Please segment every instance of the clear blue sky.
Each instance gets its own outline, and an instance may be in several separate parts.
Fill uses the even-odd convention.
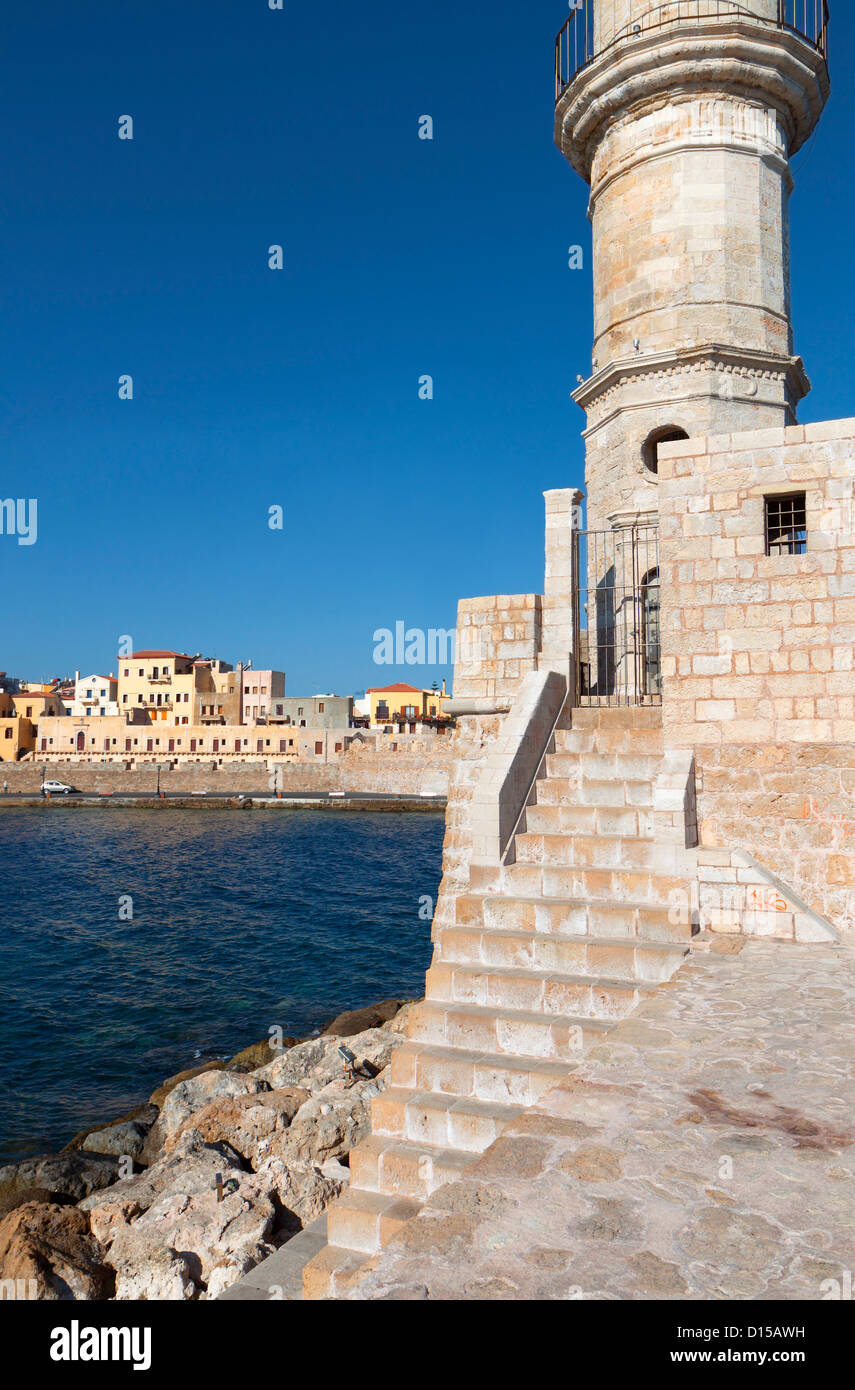
[[[584,186],[552,145],[552,43],[568,9],[560,0],[435,0],[430,4],[285,1],[285,13],[269,11],[267,0],[43,0],[7,6],[0,25],[2,344],[0,348],[0,497],[38,497],[39,541],[29,548],[0,536],[0,668],[25,677],[114,668],[117,637],[130,633],[138,647],[177,647],[286,669],[290,694],[439,678],[445,671],[373,665],[375,627],[453,627],[458,597],[541,589],[543,489],[582,482],[582,416],[567,394],[591,358],[590,272],[567,269],[567,246],[590,243]],[[832,6],[832,102],[810,146],[796,157],[792,222],[795,340],[814,383],[802,420],[855,415],[852,128],[855,17],[840,1]],[[267,246],[285,246],[285,272],[267,269]],[[118,141],[118,116],[134,116],[134,142]],[[120,374],[134,375],[134,402],[118,401]],[[267,528],[268,507],[285,506],[284,531]],[[435,400],[418,400],[418,378],[435,377]],[[418,140],[420,115],[434,117],[435,141]]]

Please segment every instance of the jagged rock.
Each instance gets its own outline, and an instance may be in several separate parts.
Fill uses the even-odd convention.
[[[25,1280],[30,1295],[42,1300],[63,1301],[109,1298],[113,1290],[113,1274],[104,1264],[104,1253],[91,1232],[88,1215],[74,1207],[28,1202],[14,1210],[0,1221],[0,1280]]]
[[[217,1175],[222,1174],[224,1179],[235,1178],[243,1171],[244,1165],[239,1155],[226,1144],[206,1144],[192,1131],[181,1136],[170,1154],[153,1164],[144,1172],[117,1183],[105,1192],[94,1194],[80,1202],[80,1209],[90,1213],[92,1231],[103,1244],[110,1244],[117,1230],[144,1213],[157,1201],[172,1194],[193,1195],[197,1193],[215,1191]]]
[[[178,1130],[166,1139],[165,1152],[169,1153],[183,1134],[191,1129],[206,1143],[226,1142],[254,1168],[265,1158],[274,1134],[286,1129],[310,1095],[304,1088],[290,1087],[274,1091],[264,1091],[218,1099],[189,1116]]]
[[[16,1164],[0,1168],[0,1200],[5,1200],[18,1194],[38,1189],[69,1197],[77,1201],[114,1183],[119,1172],[116,1157],[80,1151],[55,1155],[45,1155],[26,1159]]]
[[[178,1084],[212,1070],[222,1070],[226,1068],[226,1062],[214,1060],[204,1063],[196,1067],[186,1069],[168,1078],[152,1093],[149,1103],[160,1109],[171,1092]]]
[[[217,1098],[253,1094],[270,1089],[269,1082],[260,1075],[235,1073],[224,1070],[210,1070],[183,1081],[174,1087],[164,1102],[157,1121],[148,1134],[142,1153],[142,1161],[154,1162],[165,1150],[167,1144],[190,1116]]]
[[[339,1050],[342,1044],[338,1035],[326,1034],[306,1041],[281,1053],[274,1061],[256,1071],[253,1075],[265,1080],[275,1090],[290,1086],[301,1086],[315,1094],[334,1080],[346,1078],[346,1063]],[[348,1037],[346,1047],[378,1074],[387,1066],[396,1047],[401,1044],[402,1038],[383,1028],[376,1028]]]
[[[404,1037],[408,1035],[410,1015],[417,1005],[424,1001],[414,1000],[406,1004],[384,1025],[391,1033]]]
[[[91,1152],[136,1158],[142,1153],[149,1129],[134,1121],[125,1121],[91,1133],[86,1137],[85,1148]]]
[[[323,1035],[332,1035],[343,1038],[351,1037],[369,1030],[375,1029],[390,1021],[401,1009],[403,1001],[387,1000],[360,1009],[343,1012],[339,1015],[323,1029]]]
[[[86,1141],[91,1133],[95,1132],[99,1133],[112,1127],[132,1121],[147,1131],[156,1120],[158,1115],[158,1108],[150,1103],[137,1107],[121,1115],[111,1117],[109,1121],[97,1125],[93,1131],[92,1127],[78,1132],[59,1152],[64,1153],[78,1151],[87,1147]]]
[[[325,1163],[345,1156],[370,1133],[370,1100],[385,1088],[385,1080],[381,1078],[362,1081],[351,1087],[341,1080],[334,1081],[309,1099],[299,1110],[288,1128],[273,1135],[270,1141],[268,1152],[287,1166]]]
[[[231,1172],[221,1201],[216,1189],[191,1193],[176,1188],[160,1197],[138,1219],[115,1226],[106,1260],[116,1271],[118,1298],[148,1297],[169,1298],[192,1297],[195,1292],[204,1291],[213,1298],[275,1250],[267,1239],[275,1226],[276,1206],[256,1174]],[[165,1265],[161,1251],[179,1252],[184,1267],[179,1271],[173,1261]],[[148,1287],[162,1289],[165,1280],[169,1281],[173,1291],[142,1294],[136,1290]],[[190,1291],[188,1276],[195,1287]]]
[[[191,1272],[195,1262],[186,1254],[166,1245],[158,1232],[153,1230],[139,1231],[134,1226],[123,1233],[123,1242],[116,1242],[110,1252],[111,1264],[115,1274],[115,1298],[120,1301],[183,1301],[196,1298],[199,1290]]]
[[[239,1073],[252,1072],[274,1060],[279,1054],[280,1049],[274,1049],[267,1038],[244,1049],[231,1058],[226,1065],[228,1070]],[[296,1045],[301,1040],[289,1037],[283,1039],[282,1046],[288,1048]]]
[[[341,1192],[349,1179],[349,1171],[341,1165],[334,1163],[321,1165],[294,1163],[285,1164],[279,1158],[269,1158],[260,1167],[256,1176],[263,1190],[268,1191],[279,1205],[277,1216],[277,1229],[293,1233],[314,1221]]]
[[[69,1195],[57,1193],[48,1189],[34,1187],[18,1192],[10,1192],[0,1199],[0,1219],[27,1202],[56,1205],[76,1205],[76,1199]]]

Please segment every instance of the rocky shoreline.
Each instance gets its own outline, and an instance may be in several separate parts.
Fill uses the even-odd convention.
[[[391,1055],[404,1039],[410,1002],[390,1000],[336,1017],[321,1033],[274,1047],[266,1040],[243,1050],[227,1061],[212,1060],[164,1080],[145,1104],[96,1129],[76,1135],[59,1154],[34,1157],[0,1169],[0,1297],[53,1300],[195,1300],[215,1298],[322,1213],[348,1181],[348,1154],[369,1132],[370,1099],[385,1088]]]

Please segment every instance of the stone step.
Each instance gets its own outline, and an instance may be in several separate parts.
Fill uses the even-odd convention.
[[[578,1060],[585,1046],[600,1039],[615,1026],[612,1021],[580,1017],[545,1016],[539,1013],[457,1004],[427,999],[412,1009],[410,1017],[410,1040],[491,1053],[500,1056],[510,1055],[570,1062]]]
[[[682,876],[628,868],[603,868],[520,863],[503,866],[473,863],[470,868],[470,889],[484,896],[505,895],[513,897],[579,899],[607,903],[638,902],[670,907],[672,893],[688,898],[688,881]]]
[[[472,1152],[371,1134],[348,1155],[352,1188],[397,1195],[417,1200],[424,1200],[440,1187],[459,1178],[478,1155]]]
[[[405,1223],[418,1214],[422,1203],[410,1198],[353,1188],[349,1186],[328,1210],[328,1245],[353,1252],[369,1255],[377,1252],[393,1238]]]
[[[556,728],[554,736],[554,752],[559,753],[585,754],[583,753],[645,755],[662,756],[664,751],[664,737],[661,729],[609,728],[583,728],[572,726],[566,729]]]
[[[538,894],[497,894],[490,888],[480,893],[461,896],[456,901],[457,926],[493,931],[510,930],[573,938],[639,939],[657,942],[678,942],[690,939],[692,932],[687,911],[672,910],[670,904],[620,899],[609,901],[578,897],[546,898]],[[437,936],[453,926],[448,924],[440,927]]]
[[[427,995],[433,1001],[441,1000],[457,1004],[472,1004],[486,1008],[502,1008],[553,1016],[573,1016],[619,1020],[626,1017],[653,989],[633,980],[617,980],[599,976],[571,975],[545,971],[533,965],[513,967],[486,967],[439,960],[434,962],[427,974]]]
[[[519,895],[495,897],[489,895],[484,898],[482,919],[485,929],[525,930],[568,938],[582,937],[670,942],[688,941],[693,930],[683,913],[672,912],[668,904],[629,898],[597,901],[577,896],[546,898],[541,895]]]
[[[568,1074],[568,1064],[542,1059],[509,1055],[504,1057],[409,1040],[393,1053],[389,1083],[394,1086],[472,1098],[483,1101],[530,1106]]]
[[[652,781],[659,775],[662,767],[662,756],[647,754],[594,753],[556,753],[547,753],[545,760],[547,778],[560,777],[584,781],[607,780]]]
[[[478,1154],[482,1153],[520,1113],[522,1105],[479,1100],[475,1097],[389,1086],[373,1100],[371,1111],[372,1134]]]
[[[303,1267],[303,1297],[305,1301],[319,1301],[343,1296],[371,1259],[371,1255],[328,1244]]]
[[[525,809],[525,832],[546,834],[569,833],[640,836],[646,838],[652,837],[653,831],[652,808],[647,810],[636,807],[614,807],[560,804],[556,805],[543,804],[538,803]]]
[[[570,727],[601,729],[609,728],[648,729],[662,728],[662,705],[632,706],[615,707],[607,706],[584,705],[567,711],[562,717],[561,724],[566,719]]]
[[[676,846],[640,836],[561,833],[523,832],[515,836],[516,863],[521,864],[538,864],[551,867],[606,868],[644,870],[657,874],[674,875],[679,867]]]
[[[580,779],[573,777],[550,776],[538,779],[535,788],[536,805],[567,806],[618,810],[626,807],[653,812],[653,779]]]
[[[443,928],[437,939],[439,957],[443,962],[498,967],[529,966],[570,975],[602,976],[654,984],[670,979],[688,952],[689,940],[649,940],[636,937],[564,936],[532,929],[509,930],[494,928],[487,930],[473,925]]]

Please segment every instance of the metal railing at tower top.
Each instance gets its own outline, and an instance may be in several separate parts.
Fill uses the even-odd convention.
[[[758,24],[793,32],[809,43],[827,59],[829,14],[828,0],[778,0],[774,15],[761,15],[735,0],[674,0],[654,6],[632,18],[605,41],[598,40],[595,24],[595,7],[604,0],[574,0],[574,9],[556,38],[555,64],[556,102],[561,97],[578,72],[601,53],[626,40],[654,30],[685,23],[732,18],[746,19]]]

